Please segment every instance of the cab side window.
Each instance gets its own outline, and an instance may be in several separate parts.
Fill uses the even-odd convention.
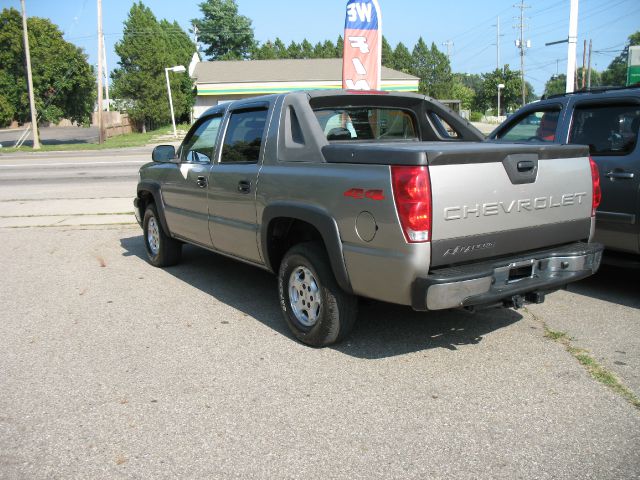
[[[554,142],[557,137],[558,120],[561,112],[560,106],[530,111],[520,117],[507,128],[498,135],[496,139],[510,142],[519,141],[527,141]]]
[[[611,105],[579,106],[575,109],[568,143],[589,145],[590,153],[595,156],[602,155],[625,155],[633,151],[637,142],[640,123],[640,105]]]
[[[181,150],[181,161],[188,163],[210,163],[216,144],[219,130],[222,119],[222,115],[210,117],[204,119],[192,129]]]
[[[261,147],[263,143],[268,110],[261,108],[262,109],[242,110],[232,112],[228,124],[224,140],[221,159],[221,163],[258,163],[260,154]]]

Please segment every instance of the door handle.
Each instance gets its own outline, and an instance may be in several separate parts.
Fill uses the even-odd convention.
[[[634,173],[632,172],[616,171],[611,171],[604,174],[608,177],[613,180],[614,179],[633,179],[634,177]]]
[[[196,184],[197,182],[198,187],[203,188],[207,187],[208,182],[205,176],[198,176],[197,179]]]
[[[243,180],[238,183],[238,191],[242,193],[250,193],[251,189],[251,184],[248,180]]]

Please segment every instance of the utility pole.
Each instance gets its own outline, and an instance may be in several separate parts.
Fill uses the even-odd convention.
[[[591,68],[592,48],[592,41],[590,38],[589,43],[588,63],[587,76],[587,89],[590,90],[591,88]]]
[[[97,110],[99,134],[99,143],[102,144],[105,140],[103,120],[102,112],[103,106],[103,81],[102,77],[103,73],[103,68],[102,53],[103,47],[102,14],[102,0],[97,0],[97,11],[98,33],[98,103]]]
[[[107,112],[111,111],[110,110],[109,83],[109,72],[107,64],[106,49],[104,39],[104,35],[103,33],[102,45],[103,65],[105,84],[106,108]]]
[[[520,65],[522,89],[522,105],[525,105],[526,101],[525,67],[524,64],[525,49],[530,47],[530,42],[528,39],[525,43],[524,36],[524,31],[525,27],[524,18],[524,10],[531,7],[524,3],[524,0],[521,0],[520,5],[515,5],[513,6],[520,9],[519,22],[519,31],[520,33],[519,38],[516,42],[516,46],[520,49]]]
[[[446,46],[447,54],[447,56],[450,62],[450,48],[454,46],[454,42],[451,40],[447,40],[447,41],[442,43],[443,46]]]
[[[196,25],[194,24],[192,24],[193,28],[193,32],[194,36],[193,41],[196,46],[196,52],[198,49],[197,44],[198,46],[198,35],[199,31]]]
[[[573,85],[575,76],[576,64],[577,35],[578,25],[578,12],[579,0],[570,0],[570,16],[568,42],[567,64],[566,87],[566,93],[570,93],[574,91]]]
[[[500,37],[505,36],[500,34],[500,18],[498,15],[497,19],[496,28],[496,70],[500,70],[501,66],[500,65]]]
[[[32,76],[29,43],[27,25],[27,18],[26,13],[25,0],[21,0],[22,13],[23,33],[25,52],[29,97],[31,116],[31,126],[33,134],[33,149],[40,149],[40,145],[37,122],[37,114],[34,96]]]
[[[581,83],[581,88],[583,91],[586,85],[586,55],[587,43],[585,38],[584,42],[583,51],[582,76]]]

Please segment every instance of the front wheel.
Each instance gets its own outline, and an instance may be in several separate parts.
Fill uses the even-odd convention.
[[[306,344],[316,347],[323,347],[343,340],[353,328],[357,314],[357,298],[343,291],[338,285],[329,264],[329,260],[323,247],[316,243],[304,243],[293,246],[286,254],[280,266],[278,274],[278,285],[281,308],[285,321],[298,340]]]
[[[180,261],[181,255],[181,243],[167,235],[163,229],[158,216],[157,210],[154,204],[149,204],[146,209],[143,220],[143,231],[145,248],[149,260],[151,264],[157,267],[164,267],[174,265]]]

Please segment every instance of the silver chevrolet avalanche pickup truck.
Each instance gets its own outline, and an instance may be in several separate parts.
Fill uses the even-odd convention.
[[[390,94],[383,92],[334,91],[330,92],[298,92],[240,100],[211,108],[197,120],[178,149],[168,145],[155,147],[152,163],[142,166],[134,204],[150,263],[161,268],[178,263],[184,241],[271,271],[277,275],[280,306],[286,322],[297,339],[311,346],[325,346],[344,339],[356,321],[358,296],[406,305],[421,311],[499,306],[517,308],[528,302],[541,303],[545,295],[598,271],[603,246],[590,242],[594,227],[594,213],[600,200],[599,174],[585,146],[486,144],[477,130],[438,102],[418,94]]]

